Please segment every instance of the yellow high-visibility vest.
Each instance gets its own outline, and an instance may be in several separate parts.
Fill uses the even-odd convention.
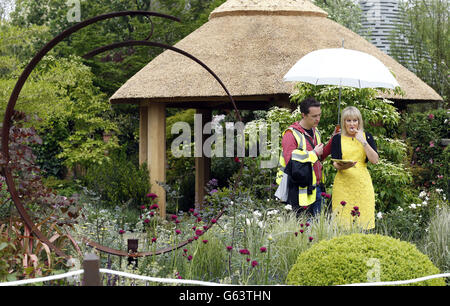
[[[317,180],[313,166],[318,159],[317,155],[313,152],[307,151],[306,140],[305,136],[299,131],[291,127],[283,132],[282,137],[288,130],[292,131],[294,137],[298,145],[296,149],[292,153],[291,158],[296,161],[304,163],[307,162],[311,162],[312,174],[312,186],[317,186]],[[314,203],[316,200],[316,188],[314,188],[311,194],[308,194],[308,187],[299,187],[299,206],[307,206]],[[276,183],[279,185],[283,176],[286,164],[282,151],[279,160],[279,164],[276,179]],[[317,129],[314,128],[318,145],[321,143],[321,139],[320,134]],[[322,183],[323,181],[323,174],[322,176]]]

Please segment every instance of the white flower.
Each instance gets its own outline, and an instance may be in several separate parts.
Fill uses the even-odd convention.
[[[410,204],[409,208],[415,209],[416,208],[416,204],[412,203],[414,204]]]
[[[426,196],[426,192],[425,191],[421,191],[423,192],[420,192],[419,197],[422,198]]]
[[[380,219],[382,219],[383,218],[382,213],[383,212],[378,212],[377,214],[377,218]]]
[[[247,226],[250,226],[251,225],[251,221],[247,218],[246,217],[246,222]]]
[[[427,206],[427,201],[423,201],[422,204],[422,205]]]
[[[292,206],[289,204],[287,204],[284,208],[287,210],[292,210]]]
[[[272,216],[270,215],[278,214],[278,210],[271,210],[267,212],[267,215]]]
[[[258,225],[261,229],[264,228],[264,222],[262,221],[260,221],[259,220]]]
[[[398,209],[401,213],[403,210],[403,208],[399,207],[398,208]]]
[[[440,189],[436,189],[436,193],[437,191],[439,194],[444,190]]]
[[[260,217],[263,215],[258,211],[257,210],[253,212],[253,215],[256,217]]]

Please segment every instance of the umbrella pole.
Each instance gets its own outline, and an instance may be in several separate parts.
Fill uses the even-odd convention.
[[[338,110],[338,121],[337,123],[339,127],[340,124],[340,111],[341,95],[341,86],[339,86],[339,95]]]

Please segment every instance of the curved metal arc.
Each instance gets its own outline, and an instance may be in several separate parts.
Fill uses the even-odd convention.
[[[224,90],[229,98],[233,106],[240,121],[242,121],[238,110],[234,100],[230,93],[224,84],[218,76],[205,64],[200,60],[194,56],[181,49],[166,44],[144,40],[142,41],[131,40],[133,41],[126,41],[112,44],[105,46],[100,47],[84,55],[83,58],[88,59],[101,53],[114,49],[127,46],[133,46],[140,45],[158,47],[171,50],[187,57],[198,63],[214,77]]]
[[[36,66],[40,61],[51,49],[68,36],[81,29],[94,23],[104,20],[117,17],[130,15],[131,16],[135,15],[154,16],[169,19],[180,22],[179,18],[155,12],[139,11],[124,11],[122,12],[115,12],[97,16],[76,24],[68,28],[55,37],[42,48],[31,60],[25,68],[17,81],[9,99],[5,112],[2,129],[1,146],[1,151],[5,164],[1,167],[1,171],[6,180],[10,194],[25,224],[36,236],[53,250],[60,256],[68,258],[68,256],[47,239],[35,226],[20,200],[17,190],[16,190],[13,177],[8,165],[10,160],[9,153],[9,132],[12,124],[11,119],[14,113],[15,106],[20,93],[26,81]]]

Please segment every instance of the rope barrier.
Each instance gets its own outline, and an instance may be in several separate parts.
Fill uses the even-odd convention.
[[[450,273],[445,273],[443,274],[438,274],[414,279],[398,281],[389,281],[381,282],[363,283],[359,283],[340,285],[341,286],[376,286],[395,285],[399,285],[406,284],[423,281],[435,278],[446,277],[450,277]]]
[[[99,271],[104,273],[142,280],[146,281],[166,283],[185,284],[208,286],[237,286],[235,285],[193,280],[174,279],[164,278],[150,277],[123,272],[100,268]],[[0,282],[0,286],[15,286],[47,281],[76,276],[84,273],[84,270],[78,270],[65,273],[39,278],[30,279],[8,282]],[[437,274],[414,279],[398,281],[373,282],[371,283],[358,283],[339,285],[340,286],[375,286],[396,285],[400,285],[423,281],[436,278],[446,277],[450,277],[450,273],[445,273],[443,274]]]

